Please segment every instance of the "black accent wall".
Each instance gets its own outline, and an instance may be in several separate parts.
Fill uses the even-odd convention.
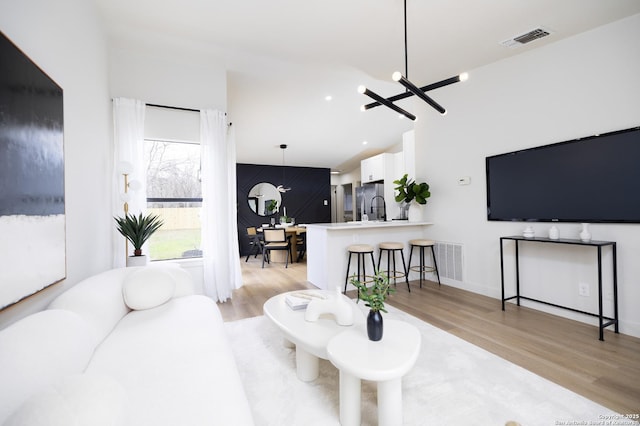
[[[238,230],[240,254],[246,256],[249,249],[248,241],[245,236],[247,227],[254,226],[258,227],[265,223],[269,223],[270,217],[259,216],[250,209],[247,199],[248,193],[255,184],[262,182],[267,182],[276,186],[283,184],[287,187],[291,187],[290,191],[281,194],[282,198],[281,206],[286,207],[288,216],[295,218],[297,224],[320,223],[326,223],[331,222],[331,195],[330,168],[318,168],[246,164],[238,163],[236,167],[237,177],[237,198]],[[274,216],[279,222],[279,212]],[[284,174],[285,183],[283,181],[283,170]]]

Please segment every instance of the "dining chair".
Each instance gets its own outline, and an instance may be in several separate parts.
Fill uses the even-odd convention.
[[[263,240],[262,251],[263,255],[262,264],[262,268],[264,268],[265,257],[270,264],[270,259],[269,255],[272,250],[283,250],[287,251],[285,267],[288,267],[289,258],[293,260],[291,248],[291,241],[287,238],[285,230],[281,228],[271,229],[263,228]]]
[[[307,249],[306,240],[306,232],[300,232],[296,237],[297,259],[299,263],[304,257],[306,253],[306,247]]]
[[[256,227],[246,227],[246,236],[249,241],[250,249],[244,262],[248,262],[250,256],[254,253],[254,258],[256,258],[258,254],[262,252],[262,240],[261,235],[258,234]]]

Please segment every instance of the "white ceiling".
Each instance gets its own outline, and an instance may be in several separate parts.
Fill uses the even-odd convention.
[[[235,0],[95,0],[103,16],[111,45],[152,49],[169,54],[208,56],[228,69],[228,111],[235,130],[238,163],[282,164],[281,143],[289,144],[285,156],[287,165],[323,167],[348,171],[358,166],[360,160],[401,142],[401,133],[412,128],[412,123],[383,106],[361,113],[359,106],[370,101],[355,90],[361,83],[385,97],[403,92],[402,86],[391,81],[391,73],[404,70],[403,0]],[[409,79],[421,86],[536,48],[640,12],[639,0],[407,0],[408,63]],[[552,31],[552,36],[515,48],[504,47],[499,43],[540,26]],[[465,90],[460,83],[428,93],[437,101],[439,90]],[[415,114],[438,114],[426,105]],[[328,95],[334,97],[330,102],[323,99]],[[200,105],[182,105],[196,108]]]

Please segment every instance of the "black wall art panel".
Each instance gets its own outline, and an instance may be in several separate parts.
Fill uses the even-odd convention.
[[[238,231],[241,255],[246,255],[249,250],[248,240],[245,236],[247,227],[254,226],[258,227],[269,222],[272,216],[278,222],[286,207],[287,216],[295,218],[296,224],[320,223],[331,223],[331,193],[330,170],[326,168],[317,168],[244,164],[237,164],[236,169],[237,173]],[[279,212],[272,215],[260,216],[252,209],[251,205],[255,205],[255,200],[249,201],[249,193],[254,186],[260,183],[269,183],[276,187],[280,185],[292,188],[288,191],[280,194]]]
[[[0,236],[0,267],[3,271],[0,280],[0,308],[6,307],[65,278],[65,209],[63,131],[63,90],[4,35],[0,32]]]

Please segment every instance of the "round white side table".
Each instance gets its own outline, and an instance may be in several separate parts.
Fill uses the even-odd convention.
[[[286,341],[294,344],[296,349],[296,365],[298,378],[303,381],[314,381],[319,375],[319,358],[328,359],[326,351],[327,343],[336,335],[366,321],[360,309],[352,300],[341,294],[339,297],[343,298],[353,311],[354,325],[340,326],[332,315],[321,315],[315,322],[305,321],[305,310],[292,310],[286,303],[285,299],[288,294],[294,294],[298,292],[316,294],[328,298],[335,294],[335,292],[322,290],[305,290],[294,292],[283,293],[270,298],[263,306],[264,314],[282,331]]]
[[[402,390],[401,379],[414,365],[419,354],[421,343],[421,335],[415,326],[401,321],[391,320],[384,320],[383,338],[376,342],[368,340],[365,324],[353,327],[332,338],[327,347],[328,359],[339,369],[340,381],[340,422],[342,426],[361,425],[361,380],[377,381],[378,397],[378,425],[383,426],[402,425]]]

